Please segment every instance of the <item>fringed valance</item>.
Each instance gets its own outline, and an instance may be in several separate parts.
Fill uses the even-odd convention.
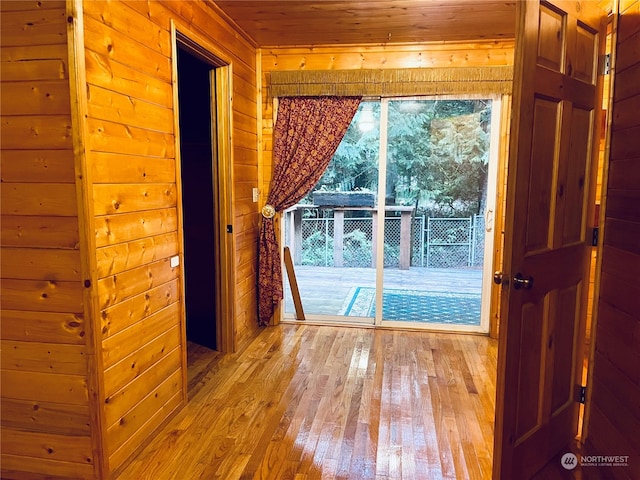
[[[513,69],[510,65],[499,67],[466,67],[395,69],[375,69],[305,71],[271,71],[271,93],[273,97],[296,96],[398,96],[462,94],[510,94],[512,89]]]

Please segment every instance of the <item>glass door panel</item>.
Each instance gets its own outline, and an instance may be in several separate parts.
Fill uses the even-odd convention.
[[[372,323],[376,281],[375,258],[375,238],[378,178],[380,102],[362,102],[342,142],[323,176],[309,195],[283,215],[285,244],[290,250],[304,314],[307,318],[328,321],[334,320],[352,323]],[[285,318],[295,318],[295,309],[289,279],[285,273]]]
[[[396,322],[432,328],[484,332],[488,330],[493,235],[491,214],[495,211],[495,189],[500,108],[498,99],[453,99],[420,97],[363,102],[324,175],[309,195],[283,215],[284,243],[290,251],[305,318],[314,320],[392,325]],[[285,318],[295,319],[295,308],[289,280],[285,274]]]
[[[382,295],[382,321],[409,322],[426,326],[456,329],[481,329],[482,305],[483,261],[486,241],[485,214],[491,201],[489,192],[490,134],[492,101],[485,99],[451,100],[439,99],[402,99],[388,101],[388,121],[387,136],[383,290]]]

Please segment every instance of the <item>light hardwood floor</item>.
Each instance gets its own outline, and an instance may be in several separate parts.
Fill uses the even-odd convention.
[[[119,476],[119,480],[210,479],[406,479],[490,479],[492,456],[497,343],[489,337],[325,326],[281,325],[264,329],[242,353],[223,356],[190,343],[190,402]]]

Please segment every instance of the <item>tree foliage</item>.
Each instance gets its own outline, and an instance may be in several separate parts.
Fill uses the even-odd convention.
[[[416,205],[421,212],[433,216],[466,216],[482,213],[486,189],[489,149],[491,100],[391,100],[389,104],[387,141],[387,204]],[[327,170],[315,189],[346,191],[362,190],[376,192],[378,181],[380,102],[363,102]]]

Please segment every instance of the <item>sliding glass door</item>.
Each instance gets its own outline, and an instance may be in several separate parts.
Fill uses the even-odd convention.
[[[440,98],[391,99],[363,102],[333,160],[312,194],[285,214],[285,243],[290,248],[305,315],[309,319],[353,323],[400,324],[418,327],[484,332],[488,330],[488,301],[483,301],[483,292],[488,299],[490,284],[492,226],[495,198],[495,186],[498,142],[490,140],[498,128],[499,100],[486,98]],[[288,288],[284,317],[293,317],[293,301]]]
[[[488,302],[482,303],[483,278],[490,278],[483,271],[484,264],[491,268],[490,252],[485,263],[485,251],[491,252],[492,232],[488,232],[485,219],[494,209],[497,154],[491,147],[492,112],[495,104],[491,99],[432,98],[388,99],[385,184],[384,263],[381,294],[382,314],[376,321],[390,325],[401,321],[416,326],[471,331],[488,331]]]
[[[372,306],[369,298],[364,299],[360,292],[375,291],[376,283],[375,256],[375,222],[379,176],[380,122],[380,102],[363,102],[360,107],[325,173],[311,193],[297,205],[286,211],[283,218],[284,224],[285,244],[290,250],[303,310],[307,319],[353,323],[373,323]],[[285,318],[296,318],[290,284],[285,281]]]

